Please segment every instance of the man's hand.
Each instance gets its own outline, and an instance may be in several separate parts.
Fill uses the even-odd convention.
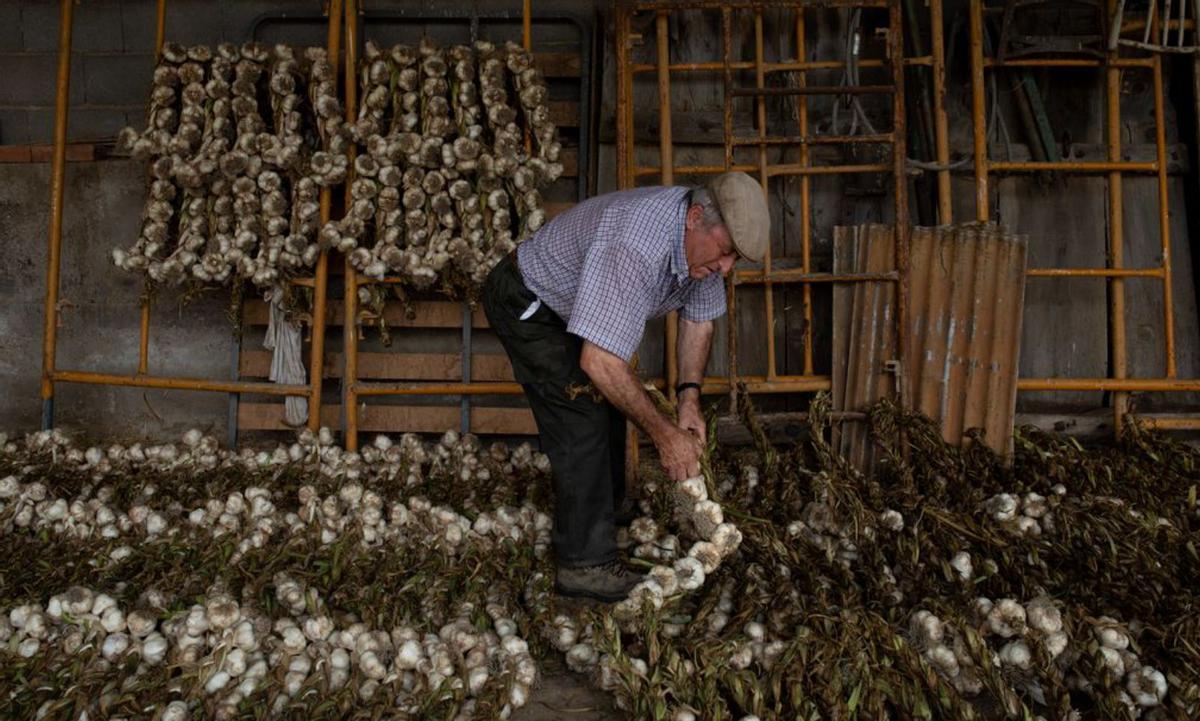
[[[665,433],[656,442],[656,446],[662,467],[672,481],[682,481],[700,474],[699,460],[703,449],[698,439],[689,432],[678,428],[672,428],[669,432]]]
[[[687,389],[679,398],[677,409],[678,423],[679,428],[694,434],[702,445],[706,443],[706,436],[707,426],[700,408],[699,393],[694,389]]]

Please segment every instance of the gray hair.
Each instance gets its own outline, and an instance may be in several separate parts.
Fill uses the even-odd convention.
[[[710,228],[724,223],[722,216],[714,198],[709,190],[706,186],[696,186],[691,190],[690,201],[691,205],[699,205],[703,211],[701,222],[704,228]]]

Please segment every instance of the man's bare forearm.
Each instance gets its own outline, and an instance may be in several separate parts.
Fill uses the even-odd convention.
[[[679,382],[702,382],[707,364],[715,325],[712,321],[694,322],[680,318],[677,347],[679,368]]]
[[[674,425],[667,416],[658,410],[629,365],[621,358],[585,340],[580,365],[603,396],[653,440],[657,442],[664,434],[674,429]]]

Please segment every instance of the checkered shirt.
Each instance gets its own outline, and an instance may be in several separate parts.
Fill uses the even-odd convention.
[[[689,276],[684,246],[687,187],[648,187],[606,194],[584,201],[551,221],[518,248],[518,265],[527,288],[568,323],[568,331],[628,361],[639,346],[647,321],[681,308],[680,317],[695,322],[712,320],[726,313],[724,283],[719,273],[697,281]]]

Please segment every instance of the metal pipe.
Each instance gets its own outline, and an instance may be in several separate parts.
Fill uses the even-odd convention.
[[[811,181],[809,175],[801,175],[799,179],[800,208],[801,272],[804,276],[811,276]],[[802,301],[805,322],[803,368],[804,375],[810,375],[814,372],[812,290],[809,284],[802,286]],[[797,61],[802,62],[806,59],[806,22],[804,6],[798,6],[795,12],[795,45]],[[807,97],[799,97],[797,103],[797,119],[799,138],[809,138]],[[809,141],[798,148],[799,165],[806,167],[810,166]],[[796,82],[801,87],[807,87],[807,71],[797,71]],[[887,138],[882,142],[890,142],[895,138],[893,133],[880,133],[876,137]],[[825,136],[826,140],[837,137],[854,137],[850,136]]]
[[[791,175],[801,176],[818,175],[836,175],[862,173],[876,173],[891,172],[895,170],[895,163],[880,163],[874,164],[815,166],[804,167],[797,164],[784,164],[767,166],[768,177]],[[898,162],[903,166],[904,158],[899,158]]]
[[[992,172],[1022,172],[1067,171],[1078,173],[1148,172],[1156,172],[1159,165],[1155,162],[1121,161],[1119,158],[1115,160],[1101,161],[995,161],[988,163]],[[1110,72],[1119,72],[1120,68],[1112,68]]]
[[[879,273],[844,273],[810,272],[803,267],[796,268],[775,269],[769,272],[748,268],[735,270],[734,275],[740,283],[761,283],[766,281],[788,283],[803,283],[808,284],[819,283],[860,282],[885,281],[898,281],[900,277],[898,273],[894,271]]]
[[[1119,379],[1127,377],[1127,355],[1125,317],[1125,286],[1122,276],[1114,276],[1109,279],[1109,292],[1110,352],[1113,376]],[[1108,267],[1121,270],[1124,262],[1123,223],[1123,189],[1121,168],[1117,167],[1108,174],[1108,232],[1109,238]],[[1120,98],[1121,68],[1110,67],[1105,70],[1106,86],[1106,149],[1108,162],[1117,162],[1121,160],[1121,129]],[[1124,415],[1128,412],[1128,395],[1118,391],[1113,397],[1114,427],[1118,436],[1122,433]],[[1117,56],[1117,51],[1109,51],[1108,57]],[[1110,0],[1108,4],[1111,11],[1115,0]]]
[[[343,308],[344,312],[343,335],[343,388],[344,444],[347,451],[356,451],[358,446],[357,431],[358,419],[357,396],[357,341],[358,319],[356,270],[347,257],[344,262],[344,281]],[[352,124],[357,114],[357,61],[358,53],[357,0],[345,0],[345,73],[346,121]],[[353,164],[357,149],[351,144],[348,150],[350,163],[345,184],[345,206],[348,210],[353,200],[350,190],[354,175]]]
[[[1177,374],[1173,306],[1168,185],[1167,174],[1164,97],[1162,67],[1162,57],[1155,54],[1153,73],[1156,153],[1158,202],[1162,266],[1164,326],[1167,377],[1174,378]],[[1181,5],[1186,5],[1187,0],[1182,0]]]
[[[759,138],[751,137],[732,138],[730,142],[734,146],[779,145],[793,145],[797,146],[812,145],[867,144],[891,144],[894,137],[892,133],[884,133],[853,135],[826,135],[810,136],[805,133],[794,136],[772,137]]]
[[[906,381],[906,374],[911,357],[909,349],[911,338],[908,332],[909,302],[910,244],[907,177],[907,141],[905,99],[905,70],[902,62],[904,44],[901,0],[891,0],[889,7],[889,20],[888,47],[892,70],[892,82],[895,88],[893,96],[893,177],[895,201],[895,267],[900,279],[895,288],[897,302],[894,322],[897,354],[900,371],[896,376],[897,394],[900,406],[907,409],[910,405],[909,392]]]
[[[656,50],[658,67],[659,123],[660,133],[659,138],[660,162],[662,167],[661,182],[664,186],[674,185],[674,168],[672,140],[672,116],[670,98],[669,45],[669,15],[665,12],[659,12],[656,16]],[[668,382],[666,392],[668,399],[675,402],[675,387],[678,382],[678,313],[673,311],[667,314],[665,326],[665,371]]]
[[[728,170],[724,165],[687,165],[683,166],[677,166],[672,170],[679,175],[711,175],[724,173]],[[661,175],[663,168],[650,166],[633,166],[632,177],[638,177],[650,175]],[[758,166],[750,164],[735,165],[728,169],[745,172],[754,172]],[[633,187],[632,178],[627,187]],[[633,160],[631,157],[630,162],[632,167]]]
[[[1138,277],[1161,278],[1163,274],[1162,268],[1137,269],[1113,268],[1044,268],[1030,269],[1026,271],[1026,277],[1086,277],[1119,278]]]
[[[945,107],[946,64],[944,41],[944,24],[942,0],[930,0],[931,50],[932,64],[935,143],[936,160],[939,166],[937,173],[938,215],[938,223],[945,225],[953,222],[951,183],[951,174],[948,166],[950,154],[948,122]]]
[[[811,95],[854,95],[891,94],[895,93],[895,88],[891,85],[862,85],[858,86],[824,86],[735,88],[732,92],[735,97],[749,97]],[[756,72],[764,75],[762,66],[756,66]]]
[[[762,65],[767,74],[783,72],[817,70],[834,70],[843,68],[846,64],[842,61],[829,60],[766,62]],[[670,72],[712,72],[724,70],[724,62],[673,63],[669,66]],[[904,58],[905,67],[933,65],[933,60],[929,55]],[[636,63],[631,66],[634,74],[656,72],[658,65],[649,63]],[[857,62],[858,68],[884,68],[885,62],[877,59],[862,59]],[[754,69],[755,63],[748,61],[730,63],[731,69],[742,70]]]
[[[324,353],[326,320],[326,299],[328,283],[328,249],[323,248],[319,255],[312,280],[313,298],[309,371],[311,388],[308,400],[308,428],[315,431],[320,427],[324,368]],[[330,0],[327,35],[327,56],[333,67],[333,74],[336,82],[338,66],[340,61],[343,12],[343,0]],[[328,187],[322,187],[320,194],[320,221],[322,227],[330,221],[332,204],[332,190]]]
[[[150,297],[149,292],[150,280],[144,281],[145,291],[139,302],[139,339],[138,374],[148,374],[148,359],[150,312]],[[165,41],[166,12],[166,0],[157,0],[156,7],[156,26],[154,55],[157,62],[161,57],[162,51]]]
[[[1011,68],[1028,67],[1051,68],[1095,68],[1106,67],[1129,68],[1143,68],[1150,69],[1154,62],[1148,58],[1116,58],[1110,61],[1106,60],[1075,58],[1026,58],[998,60],[994,58],[984,58],[982,62],[985,68]]]
[[[988,184],[987,176],[989,164],[987,143],[986,94],[982,37],[982,0],[969,0],[970,50],[970,57],[972,84],[972,116],[974,157],[976,192],[976,220],[983,222],[988,221],[990,216]]]
[[[776,375],[776,360],[774,303],[773,286],[770,280],[772,255],[771,248],[771,238],[768,237],[763,263],[764,273],[764,306],[765,314],[767,377],[772,380]],[[765,98],[766,100],[765,75],[763,70],[764,56],[764,32],[762,10],[755,10],[755,89],[756,115],[759,138],[767,137]],[[759,144],[758,149],[759,175],[765,202],[769,205],[770,199],[768,165],[765,145]],[[735,97],[738,91],[734,89]]]
[[[792,8],[796,6],[796,0],[642,0],[633,4],[633,8],[638,11],[656,10],[719,10],[727,7],[744,10],[759,10],[765,8]],[[887,8],[887,0],[805,0],[804,5],[811,8],[836,8],[840,7],[863,8]]]
[[[109,374],[81,371],[62,370],[49,374],[53,381],[100,385],[126,386],[229,393],[252,393],[268,395],[303,396],[308,394],[309,389],[307,385],[249,381],[231,381],[178,377]]]
[[[733,80],[732,70],[735,65],[732,61],[732,10],[726,6],[722,11],[723,122],[724,162],[723,170],[727,171],[733,169],[733,102],[732,98]],[[729,277],[726,285],[727,319],[727,375],[731,380],[728,391],[729,405],[729,412],[733,414],[737,413],[738,401],[738,387],[736,381],[738,377],[737,348],[738,329],[736,295],[738,277],[736,272]]]
[[[56,353],[63,214],[63,202],[65,187],[66,142],[68,117],[73,14],[73,0],[60,0],[59,52],[57,73],[54,140],[50,186],[50,220],[48,238],[45,303],[44,310],[43,364],[41,394],[43,405],[43,428],[53,426],[53,405]]]
[[[1027,391],[1097,391],[1120,392],[1200,392],[1200,379],[1141,378],[1025,378],[1018,380],[1018,390]]]

